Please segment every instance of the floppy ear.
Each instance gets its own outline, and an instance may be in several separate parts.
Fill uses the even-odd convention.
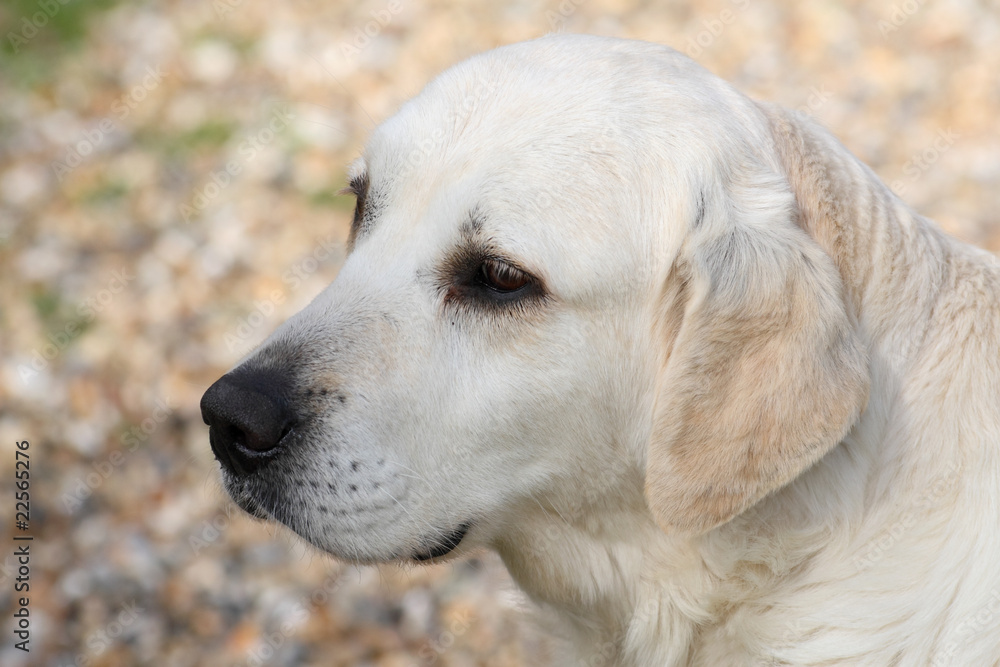
[[[867,360],[846,307],[841,279],[830,257],[793,221],[797,211],[786,184],[773,175],[751,186],[722,188],[700,196],[700,212],[670,276],[673,314],[665,315],[673,339],[660,382],[647,461],[646,498],[656,520],[666,530],[701,533],[723,524],[802,473],[842,439],[866,406],[868,390]]]

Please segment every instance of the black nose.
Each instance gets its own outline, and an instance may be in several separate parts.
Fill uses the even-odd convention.
[[[250,474],[278,454],[286,437],[295,425],[295,416],[289,405],[287,385],[281,376],[273,372],[238,369],[221,378],[208,389],[201,400],[202,419],[210,426],[210,443],[215,456],[226,469],[238,475]]]

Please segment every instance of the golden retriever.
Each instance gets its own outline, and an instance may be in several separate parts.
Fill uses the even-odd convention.
[[[994,665],[1000,662],[1000,271],[996,257],[951,238],[908,207],[833,137],[799,113],[752,101],[678,52],[650,43],[561,34],[493,50],[451,68],[376,130],[350,173],[357,204],[347,260],[334,283],[207,391],[201,405],[227,490],[246,510],[286,525],[323,551],[359,563],[442,559],[483,547],[497,551],[517,582],[569,639],[566,664],[642,667],[674,665]]]

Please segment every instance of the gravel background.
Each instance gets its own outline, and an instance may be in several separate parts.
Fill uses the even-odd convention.
[[[477,51],[559,30],[640,38],[674,45],[753,96],[810,110],[917,208],[962,238],[998,251],[1000,243],[1000,8],[995,1],[923,0],[842,3],[708,0],[693,3],[568,0],[559,3],[414,0],[331,2],[236,0],[143,2],[6,0],[0,8],[0,354],[0,486],[6,515],[0,540],[0,665],[372,665],[387,666],[543,665],[551,649],[522,618],[523,601],[490,555],[442,567],[355,569],[319,556],[282,531],[234,514],[220,491],[197,401],[207,385],[336,277],[353,201],[335,194],[369,130],[439,71]],[[27,439],[31,460],[31,654],[13,650],[13,506],[14,442]],[[227,179],[219,175],[232,160],[240,173]],[[947,137],[945,151],[933,149],[937,137]]]

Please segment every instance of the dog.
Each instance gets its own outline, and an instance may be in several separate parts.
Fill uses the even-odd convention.
[[[800,113],[753,101],[674,50],[645,42],[557,34],[480,54],[443,73],[376,130],[350,171],[350,191],[357,199],[346,260],[335,282],[205,393],[201,406],[226,489],[246,512],[281,523],[324,552],[355,563],[442,561],[479,549],[493,550],[567,644],[566,664],[627,666],[1000,665],[1000,266],[993,255],[948,237],[932,222],[914,213],[833,137]]]

